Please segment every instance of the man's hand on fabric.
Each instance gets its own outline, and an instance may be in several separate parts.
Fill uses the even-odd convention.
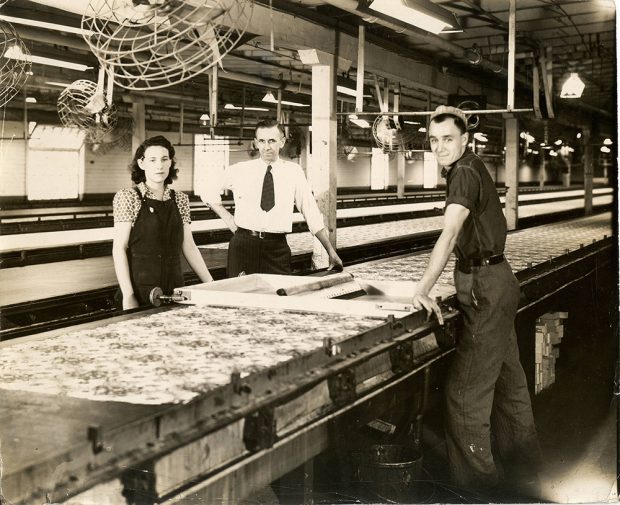
[[[334,252],[329,254],[329,265],[328,270],[331,270],[342,271],[344,267],[341,258],[336,254],[338,253]]]

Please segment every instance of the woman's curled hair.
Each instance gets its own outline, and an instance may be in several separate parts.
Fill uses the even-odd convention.
[[[167,185],[171,184],[173,180],[177,179],[178,169],[176,169],[175,150],[169,140],[162,135],[148,138],[137,148],[129,166],[132,181],[136,184],[146,181],[145,172],[139,167],[138,160],[143,159],[146,151],[148,147],[159,146],[166,148],[171,162],[169,172],[164,182]]]

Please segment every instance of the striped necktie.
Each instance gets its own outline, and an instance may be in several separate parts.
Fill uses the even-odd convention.
[[[267,170],[264,177],[262,190],[261,201],[261,209],[268,212],[274,207],[275,203],[274,189],[274,185],[272,171],[272,166],[268,164]]]

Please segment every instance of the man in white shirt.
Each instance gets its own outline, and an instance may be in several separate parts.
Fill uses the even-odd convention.
[[[203,199],[227,225],[234,234],[229,243],[227,268],[229,277],[255,273],[291,274],[291,252],[285,236],[292,231],[293,205],[303,214],[310,231],[322,244],[329,256],[329,267],[342,269],[343,264],[330,242],[328,233],[324,226],[323,218],[301,167],[297,164],[280,159],[279,154],[285,143],[284,133],[276,120],[260,121],[255,130],[255,143],[261,158],[238,163],[226,168],[221,186],[210,186]],[[220,194],[222,189],[233,190],[235,209],[234,217],[222,204]]]

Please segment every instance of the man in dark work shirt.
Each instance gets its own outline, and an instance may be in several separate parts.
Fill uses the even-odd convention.
[[[435,314],[443,325],[440,308],[428,294],[445,267],[452,251],[456,253],[457,262],[454,277],[458,303],[465,322],[446,383],[446,446],[454,483],[470,498],[494,501],[524,496],[535,499],[539,486],[540,452],[525,375],[520,362],[514,325],[520,290],[519,284],[503,254],[507,229],[499,198],[494,183],[481,159],[468,149],[467,120],[462,110],[440,105],[431,115],[429,134],[431,148],[447,180],[447,192],[443,230],[432,252],[426,269],[416,288],[413,299],[413,307]],[[494,438],[493,454],[491,448],[491,432]]]

